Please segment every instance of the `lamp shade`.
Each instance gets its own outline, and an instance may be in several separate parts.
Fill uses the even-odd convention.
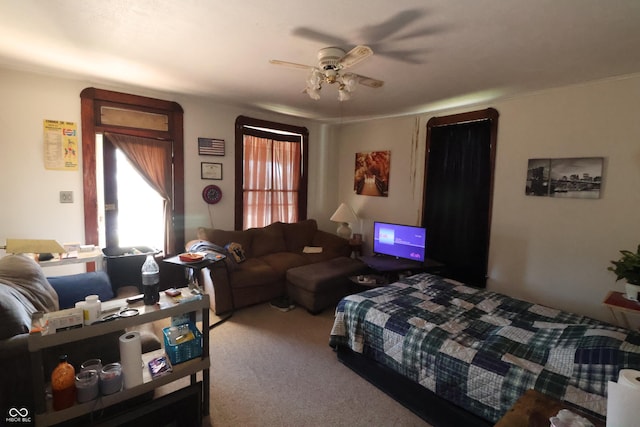
[[[348,223],[357,221],[358,219],[354,211],[345,203],[341,203],[340,205],[331,217],[330,220],[335,222]]]

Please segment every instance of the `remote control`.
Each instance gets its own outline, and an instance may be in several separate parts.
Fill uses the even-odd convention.
[[[143,294],[140,294],[133,296],[126,299],[127,304],[128,303],[132,303],[140,301],[144,299],[144,295]]]

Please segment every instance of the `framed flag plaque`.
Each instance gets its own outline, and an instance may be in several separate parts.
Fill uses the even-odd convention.
[[[206,138],[198,137],[198,155],[225,156],[225,141],[221,139]]]

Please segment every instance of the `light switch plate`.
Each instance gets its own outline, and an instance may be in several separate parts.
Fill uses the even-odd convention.
[[[73,192],[71,191],[60,191],[60,203],[73,203]]]

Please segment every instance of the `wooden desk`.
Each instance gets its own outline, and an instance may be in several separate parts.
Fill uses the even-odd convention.
[[[605,427],[605,421],[597,419],[580,411],[561,401],[543,394],[537,391],[531,389],[526,391],[501,419],[496,423],[494,427],[549,427],[550,423],[549,419],[557,414],[562,409],[566,409],[591,421],[595,427]]]
[[[640,315],[640,302],[626,299],[623,292],[610,291],[603,301],[603,304],[610,309],[617,324],[631,330],[631,326],[627,318],[627,314]]]

